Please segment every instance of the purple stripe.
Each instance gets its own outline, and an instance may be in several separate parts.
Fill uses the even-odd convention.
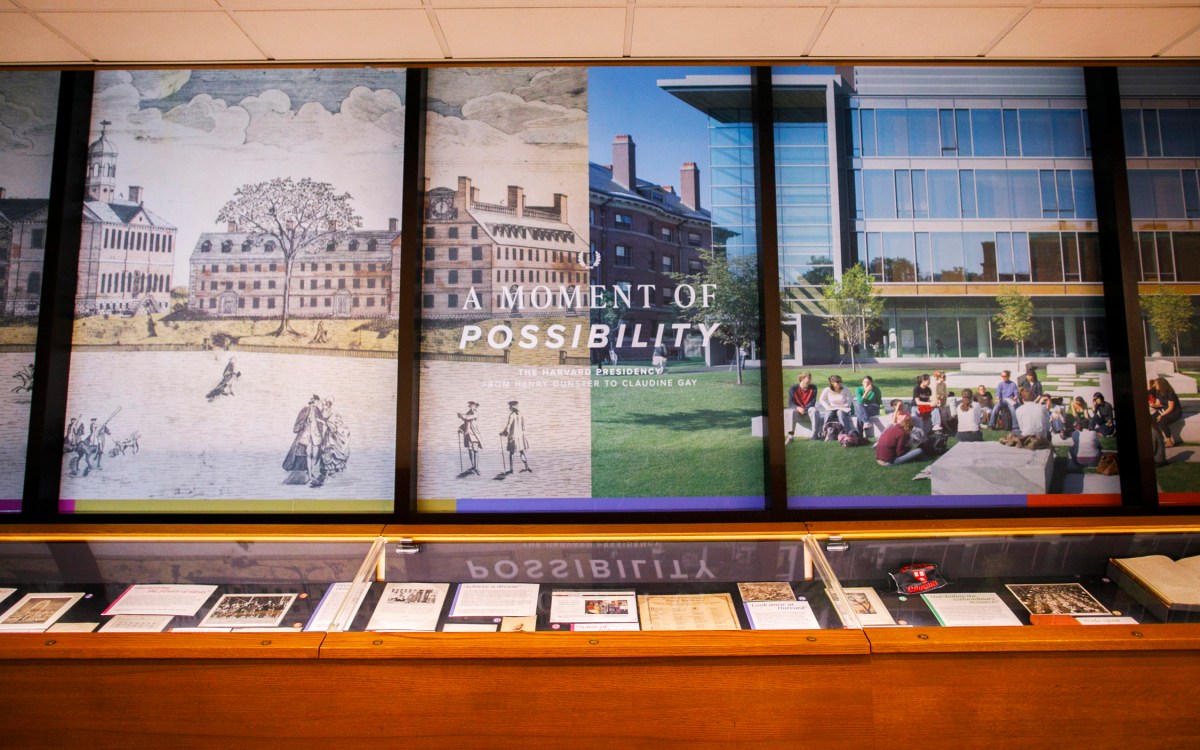
[[[513,513],[536,512],[624,512],[733,510],[762,510],[765,506],[765,498],[761,496],[705,496],[701,497],[585,498],[464,498],[456,500],[456,511],[460,513]]]
[[[0,499],[0,512],[20,512],[22,505],[22,499]]]
[[[75,499],[70,499],[60,498],[59,503],[59,513],[69,514],[76,512],[75,503]]]
[[[1027,495],[932,495],[923,496],[789,496],[788,501],[788,509],[925,508],[1000,507],[1027,507]]]

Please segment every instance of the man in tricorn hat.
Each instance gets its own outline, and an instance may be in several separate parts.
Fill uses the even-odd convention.
[[[500,436],[507,438],[506,449],[509,455],[509,467],[507,473],[512,475],[514,468],[514,454],[519,453],[524,467],[521,473],[532,472],[525,453],[529,446],[526,436],[524,419],[518,408],[519,402],[514,400],[508,402],[510,411],[506,425]]]
[[[458,431],[462,445],[467,451],[470,463],[470,467],[461,476],[472,473],[476,475],[480,474],[478,467],[478,455],[482,448],[482,442],[477,423],[479,403],[474,401],[468,401],[466,413],[458,413],[457,416],[461,421]]]

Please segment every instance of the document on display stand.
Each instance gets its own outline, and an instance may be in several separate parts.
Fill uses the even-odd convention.
[[[380,630],[432,632],[436,630],[440,615],[449,590],[449,583],[391,583],[386,586],[366,628],[370,631]]]
[[[811,606],[808,601],[757,601],[743,603],[752,630],[791,630],[820,629],[820,625],[816,618]]]
[[[169,625],[174,615],[142,615],[130,614],[128,615],[117,615],[101,627],[99,632],[107,633],[156,632],[163,632]]]
[[[106,616],[125,615],[165,615],[193,617],[217,589],[215,585],[149,584],[135,584],[127,588],[102,614]]]
[[[481,617],[536,616],[539,584],[503,583],[466,583],[458,585],[449,616],[453,617]]]
[[[922,598],[942,626],[1022,626],[1022,622],[996,593],[939,593],[921,594]]]

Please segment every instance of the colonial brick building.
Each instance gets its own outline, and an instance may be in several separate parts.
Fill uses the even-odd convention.
[[[573,300],[584,299],[589,280],[588,253],[584,241],[568,223],[568,196],[555,193],[552,206],[527,206],[523,188],[509,185],[504,204],[483,203],[468,177],[459,176],[457,189],[441,187],[425,191],[425,227],[421,295],[422,314],[425,319],[450,318],[482,319],[518,315],[540,315],[571,314],[578,306]]]
[[[131,185],[125,198],[116,193],[117,150],[105,136],[104,122],[100,136],[89,147],[77,290],[76,315],[88,315],[103,312],[133,312],[139,309],[166,310],[173,282],[176,228],[144,206],[144,193],[141,187]],[[44,253],[39,250],[36,257],[39,265]]]
[[[42,261],[44,254],[48,200],[7,198],[5,188],[0,188],[0,316],[30,316],[38,313],[42,279]]]
[[[680,190],[638,178],[636,170],[636,145],[630,135],[617,135],[612,145],[614,162],[610,165],[589,164],[591,252],[600,259],[594,276],[606,287],[621,286],[633,291],[634,306],[622,315],[622,319],[630,328],[637,323],[652,331],[658,323],[675,322],[675,313],[670,305],[677,282],[671,277],[671,273],[693,273],[700,269],[700,250],[712,248],[712,224],[709,212],[701,208],[699,168],[693,162],[683,163],[680,174]],[[618,349],[621,357],[649,358],[646,349]],[[637,291],[642,285],[653,286],[649,307],[644,307],[645,297]]]
[[[255,242],[254,236],[230,226],[227,232],[202,233],[190,258],[189,307],[211,316],[228,317],[278,317],[282,314],[285,283],[290,283],[289,315],[293,317],[354,318],[397,316],[394,270],[400,235],[396,220],[392,218],[388,231],[368,230],[348,232],[321,248],[298,254],[294,260],[291,280],[287,279],[283,254],[272,240]]]

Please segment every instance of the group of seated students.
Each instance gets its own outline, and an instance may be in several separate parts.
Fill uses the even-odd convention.
[[[1115,412],[1099,391],[1094,394],[1090,409],[1083,397],[1076,397],[1066,405],[1044,393],[1034,367],[1028,368],[1020,383],[1011,382],[1011,371],[1003,370],[995,398],[984,385],[962,390],[955,400],[950,398],[943,370],[917,376],[910,403],[898,398],[890,401],[890,421],[876,442],[876,460],[881,465],[898,465],[920,458],[924,452],[912,433],[919,429],[916,438],[943,431],[952,432],[959,442],[981,442],[983,428],[1010,430],[1014,434],[1049,439],[1051,431],[1073,441],[1069,451],[1072,461],[1081,466],[1096,466],[1101,456],[1100,437],[1115,435]],[[823,439],[823,425],[836,419],[845,431],[870,437],[873,419],[884,414],[883,395],[868,375],[851,395],[839,375],[829,376],[829,385],[818,394],[810,373],[802,372],[788,394],[789,422],[785,445],[792,442],[803,418],[809,421],[814,441]],[[1167,425],[1181,417],[1178,398],[1165,380],[1160,378],[1152,384],[1151,397],[1166,421],[1156,421],[1165,436]]]

